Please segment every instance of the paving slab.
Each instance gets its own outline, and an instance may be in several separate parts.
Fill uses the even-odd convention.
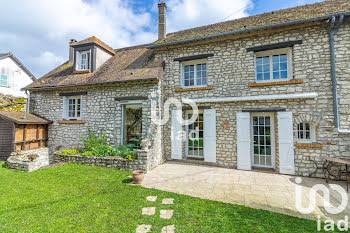
[[[312,187],[317,184],[322,184],[329,188],[330,192],[330,202],[335,206],[341,202],[341,197],[336,191],[331,189],[324,179],[302,177],[302,181],[299,185],[295,182],[296,176],[283,175],[274,173],[268,173],[260,171],[246,171],[194,164],[184,163],[172,161],[168,161],[147,173],[142,184],[144,187],[157,189],[207,199],[248,206],[254,208],[267,210],[281,213],[304,218],[317,219],[318,214],[323,219],[328,219],[337,220],[344,219],[346,215],[350,217],[350,208],[337,215],[329,215],[323,207],[324,197],[323,193],[317,193],[317,201],[315,210],[309,215],[300,214],[296,207],[296,198],[297,188],[302,189],[302,203],[305,208],[310,202],[310,197],[309,193]],[[345,182],[331,181],[330,183],[337,184],[345,188]],[[350,195],[348,191],[347,195],[350,202]]]

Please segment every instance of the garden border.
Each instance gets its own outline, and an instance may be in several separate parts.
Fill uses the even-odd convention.
[[[63,155],[58,152],[54,152],[54,158],[55,162],[67,162],[85,164],[85,165],[94,166],[115,167],[126,170],[142,170],[147,171],[153,168],[150,166],[148,156],[148,151],[142,150],[137,150],[138,158],[134,160],[130,160],[122,158],[118,156],[95,157],[93,156],[71,155]]]

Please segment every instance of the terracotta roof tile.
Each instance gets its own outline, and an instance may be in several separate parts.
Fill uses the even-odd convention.
[[[327,1],[305,5],[256,15],[223,22],[194,28],[172,33],[169,33],[165,39],[156,41],[154,44],[159,44],[205,36],[217,34],[225,32],[233,31],[252,28],[262,26],[281,23],[303,19],[312,18],[343,12],[350,12],[350,0],[329,0]]]
[[[145,47],[146,45],[132,47],[119,49],[114,50],[116,54],[98,69],[92,73],[82,74],[73,74],[73,66],[67,62],[58,67],[31,84],[24,88],[41,88],[73,86],[89,85],[98,84],[129,81],[140,80],[148,80],[159,79],[163,73],[163,66],[162,62],[155,62],[154,60],[153,51]]]
[[[9,120],[18,124],[49,124],[52,122],[48,120],[39,116],[33,114],[20,112],[14,112],[0,111],[0,118],[5,118],[3,119]]]

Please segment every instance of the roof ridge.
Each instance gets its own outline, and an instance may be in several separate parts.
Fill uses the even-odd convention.
[[[339,1],[339,0],[325,0],[324,1],[312,3],[291,7],[280,9],[274,11],[270,11],[258,14],[252,15],[247,16],[230,20],[219,22],[211,24],[204,25],[186,29],[169,33],[166,35],[170,35],[178,33],[190,31],[194,29],[198,29],[208,27],[221,25],[219,24],[225,24],[231,22],[237,21],[239,20],[243,20],[251,17],[260,16],[271,14],[273,14],[277,12],[280,12],[289,10],[303,7],[311,5],[315,5],[322,4],[322,3],[334,1],[334,2]],[[343,1],[344,0],[340,0],[341,1]]]

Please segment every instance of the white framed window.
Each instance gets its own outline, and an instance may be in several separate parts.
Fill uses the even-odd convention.
[[[184,62],[183,61],[181,67],[182,87],[186,88],[193,87],[200,87],[207,86],[207,59],[203,59],[199,60],[196,60]]]
[[[258,52],[255,55],[255,78],[256,82],[270,82],[287,81],[292,79],[292,50],[289,48],[283,48],[285,49],[280,49]]]
[[[88,51],[77,51],[76,53],[77,57],[76,62],[76,70],[82,70],[80,71],[86,70],[90,70],[91,62],[91,55],[90,50],[86,50]]]
[[[8,75],[4,74],[1,74],[0,77],[0,86],[8,87]]]
[[[297,125],[297,141],[300,142],[314,142],[316,141],[315,128],[316,128],[314,124],[309,122],[302,122]]]
[[[70,120],[80,120],[81,118],[81,113],[82,97],[80,96],[69,96],[64,98],[64,118]]]

